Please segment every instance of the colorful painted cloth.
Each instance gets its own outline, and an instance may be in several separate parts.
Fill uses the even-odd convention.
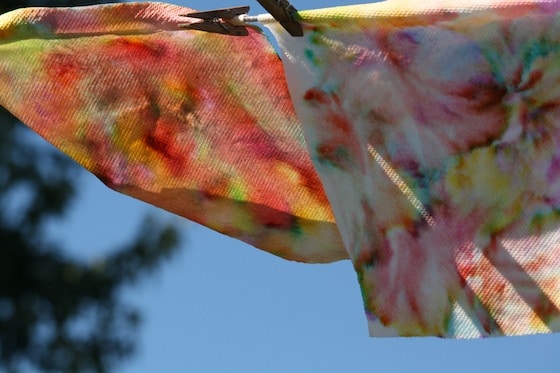
[[[282,48],[290,91],[304,129],[309,150],[331,203],[342,237],[360,279],[371,336],[424,335],[465,338],[560,331],[560,2],[436,1],[390,1],[383,3],[301,12],[306,37],[293,39],[275,24],[271,27]]]
[[[289,259],[322,263],[351,257],[359,277],[372,336],[425,335],[467,338],[560,331],[560,151],[556,145],[560,140],[560,18],[560,2],[452,1],[392,2],[300,12],[305,37],[290,38],[277,24],[270,25],[283,50],[286,78],[280,62],[257,28],[251,27],[246,38],[177,29],[188,9],[157,3],[124,4],[81,8],[20,10],[0,16],[0,103],[111,187]]]
[[[194,20],[178,16],[193,10],[161,3],[138,3],[72,8],[31,8],[0,15],[0,103],[30,127],[100,178],[109,187],[160,207],[287,259],[309,262],[327,262],[347,258],[327,200],[307,152],[301,129],[286,87],[281,61],[259,30],[250,28],[248,37],[234,37],[179,29],[178,25]]]

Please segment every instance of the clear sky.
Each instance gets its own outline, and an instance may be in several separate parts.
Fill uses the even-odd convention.
[[[349,261],[325,265],[312,265],[289,262],[177,217],[183,228],[186,238],[183,250],[157,274],[140,286],[126,292],[125,296],[143,309],[144,320],[138,342],[138,353],[117,371],[127,373],[179,372],[265,372],[310,372],[465,371],[511,371],[559,372],[560,335],[500,338],[487,340],[442,340],[434,338],[369,339],[356,276]],[[175,219],[171,215],[108,189],[94,177],[85,173],[80,180],[81,194],[70,217],[51,231],[60,236],[72,247],[80,248],[79,256],[88,259],[103,257],[98,248],[114,247],[137,229],[141,216],[148,212],[166,219]],[[251,5],[251,15],[265,12],[256,1],[177,0],[173,3],[201,10],[243,5]],[[355,3],[347,0],[292,0],[299,10]]]

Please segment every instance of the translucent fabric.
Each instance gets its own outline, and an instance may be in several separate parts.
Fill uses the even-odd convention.
[[[31,8],[0,15],[0,103],[26,124],[116,190],[148,202],[287,259],[309,262],[326,262],[351,258],[357,271],[371,336],[432,336],[464,338],[553,332],[560,328],[560,1],[427,1],[419,2],[397,1],[299,12],[305,36],[294,39],[275,23],[269,24],[281,47],[284,67],[258,28],[248,25],[249,36],[239,37],[180,29],[177,24],[200,21],[178,17],[191,10],[162,3],[121,4],[78,8]]]

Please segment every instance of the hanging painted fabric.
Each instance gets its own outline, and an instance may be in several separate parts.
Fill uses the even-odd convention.
[[[0,16],[0,103],[30,127],[97,176],[111,188],[155,205],[287,259],[309,262],[328,262],[347,258],[327,200],[307,152],[300,126],[287,90],[281,61],[259,29],[248,28],[248,36],[236,37],[181,29],[177,25],[199,20],[179,17],[193,10],[161,3],[136,3],[70,8],[31,8],[18,10]]]
[[[362,287],[371,335],[431,335],[447,337],[475,337],[560,331],[560,172],[557,142],[560,24],[557,2],[438,1],[412,5],[400,0],[376,4],[300,12],[303,38],[288,37],[279,26],[271,26],[283,50],[290,98],[280,62],[257,29],[248,26],[248,36],[238,37],[177,29],[188,9],[156,3],[124,4],[83,8],[21,10],[0,16],[0,104],[115,189],[201,223],[285,258],[311,262],[326,262],[351,257]],[[304,126],[308,153],[299,122]]]
[[[305,37],[293,39],[279,25],[270,25],[282,48],[288,83],[310,152],[332,206],[340,232],[359,277],[372,336],[423,335],[465,338],[560,331],[560,2],[556,1],[400,1],[300,12]]]

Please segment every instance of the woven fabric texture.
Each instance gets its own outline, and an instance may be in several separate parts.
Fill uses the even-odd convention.
[[[291,38],[278,24],[269,24],[281,47],[284,66],[257,27],[248,27],[249,36],[239,37],[179,29],[178,24],[199,21],[178,17],[191,10],[162,3],[121,4],[75,8],[31,8],[0,15],[0,104],[111,187],[287,259],[308,262],[327,262],[350,258],[357,270],[371,336],[430,336],[470,338],[560,331],[560,14],[560,1],[430,1],[419,3],[391,0],[381,3],[305,11],[299,13],[305,37]]]
[[[31,8],[19,10],[0,16],[0,103],[42,136],[96,175],[109,187],[175,213],[287,259],[309,262],[329,262],[347,258],[327,200],[306,149],[301,128],[287,90],[281,61],[259,29],[249,27],[249,36],[237,37],[179,29],[178,24],[196,21],[179,16],[193,10],[161,3],[135,3],[74,8]]]
[[[389,1],[382,3],[300,12],[305,32],[304,38],[292,38],[277,25],[270,25],[281,46],[290,91],[305,134],[306,142],[332,206],[340,232],[359,277],[371,336],[431,336],[470,338],[560,331],[560,17],[560,2],[436,1],[421,2]]]

